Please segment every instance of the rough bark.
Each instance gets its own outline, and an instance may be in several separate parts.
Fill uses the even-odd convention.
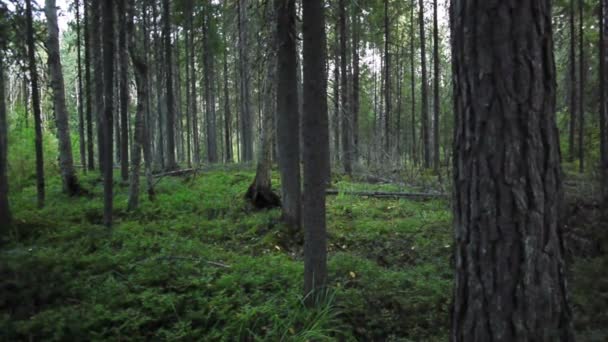
[[[562,195],[559,143],[555,117],[555,90],[556,84],[551,21],[551,0],[521,0],[515,5],[509,2],[481,2],[466,0],[452,3],[451,13],[455,115],[454,174],[455,286],[451,341],[572,341],[571,313],[568,305],[563,258],[563,244],[559,220]]]
[[[177,169],[177,166],[175,154],[175,112],[173,87],[172,62],[171,26],[170,7],[170,0],[163,0],[163,31],[165,55],[165,61],[166,99],[166,116],[165,120],[166,128],[166,170],[172,170]]]
[[[440,134],[439,130],[440,120],[440,75],[439,39],[438,19],[437,0],[433,0],[433,58],[434,71],[433,104],[433,113],[434,117],[433,124],[433,146],[434,150],[433,155],[433,166],[436,171],[438,171],[440,166]]]
[[[253,120],[250,105],[249,75],[248,40],[248,19],[247,12],[248,0],[238,0],[238,25],[239,39],[238,43],[239,57],[239,68],[240,86],[239,90],[240,96],[240,106],[241,150],[241,160],[244,162],[250,162],[253,158]]]
[[[68,115],[65,99],[65,94],[63,74],[60,56],[59,38],[58,40],[59,30],[57,20],[56,5],[55,0],[46,0],[45,12],[47,19],[47,29],[48,33],[47,46],[49,74],[53,93],[53,102],[59,148],[59,166],[63,184],[63,191],[72,196],[79,194],[81,190],[78,182],[73,164],[73,160]]]
[[[84,171],[86,172],[87,168],[86,147],[85,125],[84,110],[82,70],[81,49],[81,35],[80,4],[80,0],[75,0],[76,16],[76,27],[77,41],[76,45],[77,49],[77,76],[78,88],[77,99],[78,107],[79,129],[79,143],[80,161]]]
[[[299,128],[297,69],[296,44],[296,0],[275,0],[275,9],[276,13],[278,54],[277,115],[277,127],[278,161],[281,180],[282,208],[283,220],[295,230],[300,228],[301,198],[300,155],[300,126]]]
[[[129,100],[128,77],[128,49],[126,19],[126,1],[126,0],[117,1],[119,31],[118,44],[119,59],[118,60],[120,73],[119,78],[120,113],[120,151],[121,179],[125,182],[129,180],[129,131],[128,108]]]
[[[189,13],[188,19],[191,32],[190,37],[190,46],[192,49],[189,62],[190,64],[190,71],[192,76],[190,81],[191,83],[190,89],[191,93],[191,112],[192,128],[193,150],[193,158],[194,164],[198,166],[200,163],[200,138],[198,122],[197,94],[196,79],[196,73],[194,45],[195,44],[194,35],[194,10]],[[190,0],[189,5],[193,8],[194,4],[193,0]]]
[[[326,171],[330,166],[327,104],[325,19],[323,1],[319,0],[308,0],[302,2],[303,18],[303,98],[304,106],[302,122],[303,138],[303,174],[302,223],[305,234],[304,261],[304,292],[306,296],[316,290],[321,290],[325,287],[327,280],[327,251],[325,191],[327,185],[328,175]],[[317,302],[314,295],[308,297],[308,305]]]
[[[418,160],[416,130],[416,92],[415,59],[415,40],[414,17],[415,0],[412,0],[410,14],[410,76],[411,78],[410,82],[411,92],[411,155],[413,162],[417,164]]]
[[[421,55],[421,123],[422,121],[421,130],[422,130],[423,158],[425,168],[430,168],[431,164],[431,145],[429,123],[428,106],[428,81],[427,77],[426,54],[425,24],[424,15],[424,0],[419,0],[419,20]]]
[[[104,75],[103,52],[101,38],[101,29],[102,23],[101,4],[102,0],[92,0],[91,7],[91,28],[90,32],[91,36],[91,50],[94,73],[93,71],[94,97],[92,103],[94,107],[94,114],[97,122],[98,162],[101,174],[103,174],[104,167],[103,164],[104,159],[103,124],[102,125],[105,108],[104,97]]]
[[[94,143],[93,126],[93,116],[92,112],[93,104],[93,88],[91,76],[91,72],[92,64],[91,66],[90,19],[89,8],[91,4],[84,2],[83,9],[84,7],[84,53],[85,75],[85,93],[86,99],[85,104],[86,130],[87,166],[90,171],[95,169]]]
[[[360,97],[360,55],[359,57],[360,24],[359,19],[361,7],[358,5],[353,7],[352,30],[352,115],[353,123],[352,127],[353,143],[353,160],[358,160],[359,152],[359,119]]]
[[[606,94],[607,89],[606,84],[608,77],[608,48],[606,44],[606,35],[608,35],[608,21],[606,17],[608,10],[608,0],[600,0],[600,9],[599,13],[600,19],[600,39],[599,43],[600,51],[600,111],[600,134],[601,138],[600,165],[600,171],[602,186],[602,198],[603,208],[608,208],[608,123],[608,106]],[[608,209],[606,209],[604,215],[608,218]]]
[[[341,122],[340,99],[340,65],[339,42],[339,26],[338,24],[335,25],[334,40],[335,38],[334,47],[334,79],[333,90],[334,112],[332,125],[333,127],[333,142],[334,147],[333,151],[334,155],[334,160],[337,164],[340,160],[340,126]]]
[[[28,49],[28,65],[30,77],[32,101],[33,112],[35,128],[36,171],[37,200],[37,204],[40,209],[44,206],[45,196],[44,163],[43,155],[42,124],[40,97],[38,82],[38,78],[35,51],[33,20],[31,0],[26,0],[26,10],[27,34],[26,38]]]
[[[350,107],[348,102],[348,90],[347,57],[346,59],[347,51],[346,16],[345,0],[339,0],[339,14],[340,48],[340,74],[341,80],[340,84],[342,109],[341,114],[342,114],[341,129],[342,155],[344,171],[348,175],[352,174],[352,127]]]
[[[570,114],[569,125],[569,133],[568,140],[569,144],[567,157],[569,162],[573,162],[575,157],[575,139],[576,131],[577,109],[578,98],[577,97],[576,59],[576,52],[575,18],[575,11],[574,0],[570,0],[569,7],[569,71],[569,110]]]
[[[210,32],[211,20],[208,9],[204,11],[203,18],[203,62],[205,67],[204,78],[205,103],[206,107],[205,115],[206,123],[207,157],[207,161],[210,163],[214,163],[218,161],[217,152],[217,148],[215,100],[215,88],[213,84],[215,78],[214,61],[214,57],[210,42]]]
[[[9,188],[7,171],[8,171],[7,159],[8,149],[8,126],[6,109],[5,88],[5,82],[4,77],[5,69],[4,52],[3,54],[4,46],[3,37],[0,37],[0,242],[7,236],[11,221],[11,214],[8,196]]]
[[[224,83],[223,81],[224,89],[224,128],[225,150],[225,162],[230,164],[233,160],[232,143],[232,136],[231,127],[232,123],[230,103],[229,86],[229,79],[228,68],[227,55],[228,53],[226,49],[224,49],[223,56],[223,71]],[[227,44],[226,38],[226,34],[224,34],[224,43]]]
[[[108,228],[112,226],[113,196],[113,144],[112,140],[113,134],[113,94],[114,62],[114,35],[113,0],[103,0],[102,5],[103,47],[104,105],[104,112],[102,117],[103,139],[103,164],[104,202],[104,214],[103,219],[104,225]]]
[[[385,123],[384,132],[384,152],[386,156],[390,156],[391,134],[391,128],[390,126],[392,113],[391,112],[392,107],[391,92],[391,73],[390,42],[390,32],[389,9],[389,5],[388,0],[384,0],[384,73],[385,71],[384,80],[384,92],[385,106],[384,125]]]
[[[584,0],[579,0],[579,70],[578,101],[579,127],[578,143],[579,171],[580,173],[584,173],[585,167],[585,141],[584,137],[585,131],[585,85],[586,71],[584,47],[585,42],[584,39]]]

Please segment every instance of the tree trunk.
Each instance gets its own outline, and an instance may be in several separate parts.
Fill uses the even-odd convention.
[[[77,68],[78,90],[77,98],[78,106],[79,128],[79,143],[80,161],[85,173],[87,169],[86,147],[85,130],[85,120],[84,115],[82,70],[81,53],[81,40],[80,17],[80,0],[75,0],[76,16],[76,27],[77,41],[76,45],[77,49]]]
[[[214,58],[212,48],[211,48],[209,32],[211,24],[211,20],[208,9],[205,9],[203,16],[203,62],[205,67],[204,78],[206,112],[207,161],[212,164],[218,162],[217,153],[216,121],[215,102],[215,88],[213,84],[215,78],[214,73]]]
[[[121,139],[120,143],[121,167],[121,179],[125,182],[129,180],[129,160],[128,156],[129,144],[129,137],[128,106],[129,100],[128,77],[128,47],[127,36],[125,2],[130,0],[117,1],[118,7],[119,40],[118,44],[119,58],[120,82],[119,86],[120,100],[120,135]]]
[[[104,216],[103,221],[105,226],[109,228],[112,226],[113,188],[113,140],[113,88],[114,66],[114,35],[113,0],[103,0],[102,4],[103,44],[103,59],[104,91],[104,114],[102,118],[104,152],[103,157],[104,202]]]
[[[388,0],[384,0],[384,32],[385,36],[384,54],[384,68],[385,74],[384,78],[385,110],[384,144],[385,142],[384,151],[385,155],[390,159],[391,131],[390,127],[392,102],[391,101],[391,79],[390,74],[391,70],[390,49],[390,36],[389,7]]]
[[[608,10],[608,0],[600,0],[600,40],[599,44],[600,50],[600,132],[601,141],[600,162],[601,163],[600,172],[602,184],[602,208],[608,208],[608,125],[608,105],[606,95],[606,84],[608,77],[608,50],[606,44],[606,35],[608,35],[608,21],[606,17]],[[608,210],[603,214],[608,218]]]
[[[86,105],[85,108],[86,123],[87,165],[88,169],[91,171],[95,169],[94,154],[93,118],[92,114],[93,88],[91,77],[91,61],[90,24],[89,5],[85,1],[83,5],[84,11],[84,49],[85,71]]]
[[[302,206],[302,223],[305,234],[304,261],[304,292],[310,306],[316,302],[315,298],[323,292],[308,296],[312,292],[316,290],[323,290],[327,281],[327,248],[325,194],[328,178],[327,170],[330,166],[328,119],[327,113],[326,54],[325,19],[323,0],[308,0],[302,2],[303,20],[303,96],[304,108],[302,121],[303,139],[303,181]]]
[[[350,110],[348,100],[348,92],[347,57],[346,59],[347,51],[346,20],[346,15],[345,0],[339,0],[340,52],[340,71],[341,83],[340,87],[341,91],[342,115],[342,122],[341,126],[342,130],[341,134],[342,142],[342,148],[344,172],[348,175],[352,175],[352,124],[351,120],[352,116]]]
[[[248,44],[248,19],[247,12],[248,0],[238,0],[238,20],[239,42],[238,46],[239,52],[240,95],[241,135],[241,158],[243,162],[250,162],[253,158],[253,125],[250,107],[249,77]]]
[[[438,172],[440,167],[440,135],[439,131],[440,117],[440,88],[440,68],[439,45],[438,17],[437,8],[437,0],[433,0],[433,36],[434,34],[433,44],[434,86],[434,93],[433,108],[434,112],[433,137],[433,146],[434,150],[433,157],[433,166],[436,172]]]
[[[412,0],[411,8],[410,13],[410,57],[411,95],[411,156],[414,163],[417,164],[418,162],[416,128],[416,92],[415,59],[415,40],[414,17],[415,0]]]
[[[5,88],[5,82],[4,78],[5,68],[4,54],[3,52],[5,48],[3,41],[0,41],[0,244],[8,234],[11,221],[11,214],[9,205],[8,194],[9,188],[7,172],[8,170],[7,160],[8,148],[8,126],[6,109]]]
[[[359,16],[360,6],[354,6],[353,11],[352,26],[352,67],[353,71],[352,80],[352,116],[353,122],[352,126],[353,144],[353,160],[358,160],[359,150],[359,118],[360,96],[360,64],[359,49],[360,31]]]
[[[301,222],[301,199],[300,156],[300,126],[299,128],[297,69],[296,44],[296,0],[275,0],[277,21],[278,67],[277,102],[277,127],[278,157],[281,179],[283,210],[283,219],[289,226],[295,230],[299,229]]]
[[[567,300],[561,229],[559,223],[562,194],[559,145],[555,116],[555,69],[553,54],[550,0],[521,0],[516,8],[506,2],[495,3],[491,6],[480,5],[472,0],[453,2],[451,13],[455,108],[454,180],[455,278],[452,341],[573,341],[570,311]],[[484,40],[478,35],[471,32],[484,32]]]
[[[163,31],[165,54],[166,90],[166,143],[167,147],[166,154],[166,170],[169,171],[177,169],[175,154],[175,111],[173,90],[172,59],[171,29],[170,4],[169,0],[163,0],[163,21]]]
[[[419,16],[420,33],[421,55],[421,103],[422,139],[424,159],[424,168],[430,168],[431,164],[431,147],[428,112],[428,86],[426,62],[426,41],[425,36],[424,13],[424,0],[419,0],[419,7],[420,11]]]
[[[334,44],[334,83],[333,90],[334,112],[333,120],[332,124],[333,128],[334,156],[334,161],[339,164],[340,160],[340,125],[341,121],[340,100],[340,74],[339,33],[339,26],[336,22],[334,36],[335,41]]]
[[[579,151],[579,172],[584,174],[585,166],[584,162],[585,144],[584,134],[585,132],[585,92],[586,64],[584,50],[584,0],[579,0],[579,74],[579,85],[578,94],[579,106],[578,110],[579,118],[579,139],[578,143]]]
[[[228,84],[229,80],[228,69],[227,55],[228,53],[226,49],[224,49],[223,55],[224,91],[224,125],[225,153],[225,162],[230,164],[233,160],[231,132],[231,117],[230,100]],[[224,32],[224,44],[227,44],[226,38],[226,34]]]
[[[74,168],[67,108],[65,101],[65,95],[63,74],[60,56],[60,50],[58,37],[59,33],[55,0],[46,0],[45,13],[46,11],[48,37],[47,44],[49,73],[51,84],[53,91],[53,102],[56,124],[59,149],[59,163],[60,171],[63,183],[63,191],[72,196],[79,194],[81,191]]]
[[[94,74],[93,72],[94,94],[95,94],[93,103],[94,105],[95,117],[97,122],[98,162],[102,176],[104,167],[103,162],[105,160],[104,153],[105,144],[103,138],[104,134],[103,129],[103,118],[105,110],[104,87],[104,71],[103,52],[101,38],[102,15],[101,11],[102,0],[92,0],[91,9],[91,17],[93,20],[90,31],[91,35],[91,51],[93,60]]]
[[[40,209],[44,206],[45,196],[44,163],[43,155],[42,124],[38,78],[35,53],[35,48],[32,9],[31,0],[26,0],[27,37],[26,37],[28,49],[28,64],[30,76],[32,101],[33,112],[35,128],[36,171],[37,200],[37,204]]]
[[[578,101],[577,94],[576,61],[576,56],[575,49],[576,44],[575,25],[575,9],[574,0],[570,0],[569,15],[569,30],[570,34],[569,45],[569,97],[570,105],[569,109],[570,113],[569,127],[569,131],[568,161],[573,163],[575,155],[575,139],[576,131],[577,109],[577,105]]]

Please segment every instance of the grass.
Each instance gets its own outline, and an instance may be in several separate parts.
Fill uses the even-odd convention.
[[[0,250],[0,340],[98,340],[313,341],[351,340],[402,341],[447,341],[448,337],[452,279],[451,213],[447,201],[382,200],[341,195],[328,197],[328,220],[330,286],[324,299],[315,310],[304,308],[302,294],[303,272],[301,241],[292,238],[279,220],[279,210],[255,212],[243,201],[243,195],[254,175],[251,171],[208,171],[195,177],[165,178],[158,184],[156,202],[149,202],[142,193],[142,207],[132,214],[126,211],[127,187],[115,184],[115,228],[110,232],[101,226],[101,187],[96,173],[81,177],[84,185],[91,193],[90,197],[70,198],[62,194],[60,180],[54,176],[49,179],[47,190],[47,206],[40,210],[35,208],[36,198],[35,187],[31,184],[10,195],[16,223],[9,243]],[[594,336],[602,332],[595,328],[606,319],[590,316],[602,310],[588,292],[574,290],[574,299],[588,321],[580,324]],[[575,290],[592,281],[598,275],[595,266],[583,265],[577,271]],[[368,186],[339,179],[338,189],[372,189]],[[387,185],[381,190],[395,190]]]

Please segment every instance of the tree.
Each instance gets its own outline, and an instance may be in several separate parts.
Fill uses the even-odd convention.
[[[119,83],[120,109],[120,159],[121,179],[125,182],[129,180],[129,131],[128,108],[129,100],[128,77],[129,72],[128,67],[128,51],[126,13],[126,0],[117,1],[118,24],[119,30],[118,45]]]
[[[59,31],[58,25],[55,0],[46,0],[45,13],[46,11],[48,38],[47,43],[49,74],[53,91],[53,102],[59,148],[59,163],[64,192],[72,196],[79,194],[82,190],[78,182],[74,168],[67,108],[66,106],[63,73],[60,56],[60,50],[58,37]]]
[[[346,17],[345,0],[339,0],[339,20],[340,42],[340,75],[341,79],[340,83],[342,110],[342,118],[341,129],[343,164],[345,173],[349,175],[352,174],[352,129],[351,114],[348,101],[348,83],[347,66],[348,62],[346,57],[347,55]]]
[[[113,27],[114,23],[113,12],[113,0],[102,0],[103,45],[104,107],[104,115],[102,116],[103,142],[103,162],[102,166],[103,172],[104,196],[104,214],[103,221],[107,228],[112,227],[113,189],[113,114],[113,87],[114,65],[114,32]]]
[[[606,42],[606,36],[608,33],[608,20],[606,20],[606,15],[608,11],[608,0],[600,0],[599,20],[600,26],[599,44],[600,52],[600,69],[599,73],[600,85],[600,150],[600,172],[602,184],[602,199],[603,207],[607,209],[608,199],[608,114],[608,105],[606,95],[607,88],[606,84],[608,77],[608,52]]]
[[[440,116],[439,118],[440,112],[440,69],[439,44],[438,13],[437,6],[437,0],[433,0],[433,5],[433,54],[434,76],[434,96],[433,105],[434,115],[433,136],[434,140],[433,145],[434,150],[433,157],[433,162],[435,170],[438,171],[440,166],[440,136],[439,132]]]
[[[578,101],[579,106],[578,110],[579,118],[579,139],[578,143],[579,151],[579,172],[583,173],[585,169],[584,158],[584,148],[585,141],[584,137],[585,127],[585,80],[585,71],[586,67],[584,49],[584,0],[579,0],[579,73],[579,78]]]
[[[352,123],[353,131],[353,159],[358,161],[359,151],[359,125],[360,91],[360,58],[359,54],[360,34],[360,18],[361,4],[353,4],[352,27],[352,113],[353,125]]]
[[[277,36],[278,52],[277,57],[278,65],[277,104],[277,136],[279,169],[281,178],[281,187],[283,220],[292,228],[299,228],[301,223],[301,196],[300,159],[300,137],[298,105],[298,90],[296,44],[296,0],[275,0],[275,11],[277,19]]]
[[[225,150],[225,162],[230,164],[233,160],[232,141],[232,130],[231,132],[232,118],[230,104],[229,84],[228,65],[227,57],[228,53],[225,46],[223,54],[223,69],[224,83],[223,81],[224,89],[224,128]],[[224,31],[224,44],[227,45],[226,37],[226,33]]]
[[[428,84],[426,62],[426,41],[425,36],[424,13],[424,0],[419,0],[419,19],[420,33],[421,55],[421,106],[422,136],[424,167],[428,169],[431,165],[431,146],[429,124],[428,119]]]
[[[569,72],[568,76],[569,88],[569,110],[570,114],[569,125],[569,133],[568,161],[573,162],[575,154],[575,137],[576,131],[577,109],[578,98],[577,97],[576,59],[575,46],[576,35],[575,34],[575,13],[574,0],[570,0],[569,5],[569,49]]]
[[[5,82],[4,78],[5,66],[4,56],[5,42],[4,34],[0,34],[0,243],[7,234],[11,221],[11,214],[9,205],[8,192],[9,188],[7,172],[8,168],[7,162],[8,146],[8,127],[5,97]],[[6,8],[0,7],[0,20],[4,19]],[[0,28],[4,30],[7,28],[2,25]]]
[[[411,81],[410,79],[411,93],[411,153],[412,159],[416,164],[418,160],[417,151],[416,128],[416,87],[415,64],[415,40],[414,17],[415,1],[417,0],[412,0],[410,12],[410,73]]]
[[[303,98],[304,106],[302,122],[303,138],[303,182],[302,205],[302,224],[305,234],[304,260],[305,266],[305,281],[304,292],[308,294],[325,286],[327,279],[327,249],[325,197],[325,191],[328,179],[328,170],[330,165],[328,120],[327,107],[327,90],[325,19],[323,0],[308,0],[302,2],[303,20]],[[314,303],[313,296],[308,296],[310,304]]]
[[[554,63],[550,0],[521,0],[515,10],[506,2],[496,3],[492,6],[475,6],[473,0],[452,2],[451,21],[454,80],[455,141],[454,148],[454,215],[456,271],[451,341],[573,341],[571,315],[567,300],[563,259],[563,244],[559,221],[562,192],[558,133],[555,117],[555,67]],[[483,40],[470,32],[484,32]]]
[[[250,106],[249,74],[248,41],[248,19],[247,12],[248,0],[238,0],[238,26],[239,38],[238,42],[239,58],[239,87],[240,97],[239,101],[240,105],[241,145],[241,160],[245,162],[250,162],[253,158],[253,127],[252,116]]]
[[[26,0],[26,10],[27,32],[26,38],[28,49],[28,64],[30,76],[32,103],[35,128],[36,171],[37,200],[38,208],[44,207],[45,193],[44,167],[42,133],[42,121],[40,105],[40,96],[38,82],[37,66],[35,54],[35,46],[34,37],[33,20],[31,0]]]
[[[391,96],[391,73],[390,42],[390,32],[389,9],[389,4],[388,0],[384,0],[384,24],[385,42],[384,51],[384,72],[385,70],[384,80],[385,118],[385,123],[384,141],[385,143],[384,152],[390,157],[390,145],[391,141],[390,137],[391,133],[390,127],[392,103]]]
[[[197,95],[196,80],[195,74],[196,76],[195,54],[193,49],[190,55],[190,71],[192,75],[190,88],[191,94],[191,108],[193,139],[193,159],[196,166],[200,165],[200,141],[198,123]],[[191,31],[190,38],[190,47],[194,49],[195,40],[194,39],[194,19],[193,0],[189,0],[188,4],[192,10],[188,14],[189,27]]]
[[[84,171],[86,172],[87,168],[86,149],[85,128],[83,92],[81,52],[80,6],[80,0],[75,0],[76,16],[76,24],[77,44],[76,42],[77,50],[77,68],[78,90],[77,96],[78,100],[79,133],[80,160]]]
[[[93,66],[93,73],[94,95],[92,103],[94,107],[96,122],[97,120],[98,160],[101,174],[103,175],[104,169],[103,162],[105,158],[104,156],[103,123],[103,118],[106,106],[104,102],[105,100],[104,96],[105,92],[104,87],[104,65],[102,43],[101,39],[102,13],[102,0],[92,0],[91,5],[91,14],[90,18],[92,19],[90,32],[91,50]]]
[[[84,49],[85,71],[85,84],[86,94],[85,92],[86,100],[85,112],[86,120],[86,133],[87,155],[88,160],[87,165],[88,169],[92,171],[95,167],[94,156],[93,118],[92,110],[93,102],[92,90],[93,88],[91,76],[91,62],[90,23],[89,6],[91,6],[84,1]]]
[[[203,57],[205,69],[204,76],[204,82],[206,113],[207,159],[208,163],[214,163],[218,161],[217,152],[216,122],[215,101],[215,89],[213,82],[215,78],[214,73],[214,57],[212,47],[210,43],[210,35],[209,31],[211,26],[211,16],[209,13],[209,5],[203,14]]]
[[[173,170],[177,168],[177,165],[175,155],[175,112],[173,87],[172,62],[171,26],[170,8],[170,4],[169,0],[163,0],[163,20],[163,31],[165,55],[166,94],[166,101],[167,108],[165,125],[166,123],[166,170]]]

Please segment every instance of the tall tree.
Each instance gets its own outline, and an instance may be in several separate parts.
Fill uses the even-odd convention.
[[[53,91],[53,102],[59,148],[59,163],[63,184],[63,190],[71,196],[78,194],[81,190],[74,169],[68,115],[65,99],[65,92],[63,74],[60,56],[60,49],[58,36],[59,32],[55,0],[46,0],[45,10],[47,19],[47,29],[48,33],[47,46],[49,74]]]
[[[275,0],[276,10],[278,56],[277,113],[277,130],[278,158],[281,181],[282,204],[284,221],[290,226],[295,229],[300,227],[301,199],[300,154],[300,141],[298,91],[296,39],[296,0]]]
[[[7,162],[8,146],[8,128],[5,92],[5,83],[4,76],[5,70],[4,51],[6,42],[4,34],[0,32],[0,243],[7,234],[11,221],[11,214],[9,205],[8,192],[9,188],[7,172],[8,168]],[[6,9],[0,5],[0,25],[4,19]],[[3,32],[8,28],[0,26]]]
[[[126,0],[117,1],[118,27],[118,50],[119,56],[118,60],[119,68],[119,85],[120,107],[120,153],[121,179],[125,182],[129,180],[129,131],[128,108],[129,100],[128,77],[128,51],[126,13]]]
[[[384,80],[384,89],[385,109],[384,122],[385,126],[384,131],[384,153],[390,156],[390,149],[391,141],[390,137],[391,133],[391,127],[390,129],[392,103],[391,94],[391,74],[390,41],[390,31],[389,8],[389,0],[384,0],[384,44],[384,73],[385,71]]]
[[[521,0],[516,8],[506,2],[496,3],[492,6],[482,6],[471,0],[452,2],[451,14],[455,104],[454,185],[454,216],[456,268],[452,334],[451,341],[573,341],[570,310],[567,302],[562,238],[559,221],[562,192],[558,132],[555,119],[555,75],[550,0]],[[483,40],[470,32],[484,32]]]
[[[39,208],[44,207],[45,193],[44,166],[42,132],[42,121],[40,103],[40,96],[38,83],[37,64],[35,54],[35,47],[32,9],[31,0],[26,0],[26,10],[27,34],[26,38],[28,49],[28,65],[30,77],[32,101],[35,129],[36,170],[37,202]]]
[[[195,55],[196,55],[192,49],[189,63],[190,63],[190,71],[192,76],[190,81],[191,83],[190,89],[191,93],[191,106],[193,145],[193,158],[194,164],[198,166],[200,163],[200,140],[198,116],[197,99],[196,74]],[[189,26],[191,31],[190,38],[190,48],[194,49],[195,43],[194,36],[195,38],[194,29],[194,0],[189,0],[189,5],[192,10],[189,12],[188,16]]]
[[[228,55],[227,47],[226,32],[223,33],[225,46],[223,54],[223,69],[224,83],[223,81],[224,89],[224,128],[225,150],[225,162],[230,164],[233,160],[232,141],[232,130],[231,132],[232,118],[230,104],[229,82],[228,65],[227,55]]]
[[[567,155],[568,161],[573,162],[575,155],[575,139],[576,131],[577,109],[578,98],[577,97],[576,59],[576,51],[575,17],[575,6],[574,4],[575,0],[570,0],[569,5],[569,63],[568,67],[569,75],[568,73],[569,96],[569,107],[570,117],[569,121],[568,156]]]
[[[440,135],[439,131],[440,119],[440,80],[441,76],[440,71],[439,42],[438,15],[437,0],[433,0],[433,54],[434,76],[434,85],[433,89],[434,93],[433,108],[434,112],[433,133],[433,146],[434,150],[433,157],[433,162],[435,170],[439,170],[440,164]]]
[[[248,0],[238,0],[238,24],[239,38],[238,42],[239,58],[240,97],[239,101],[240,105],[241,145],[241,160],[245,162],[250,162],[253,158],[253,120],[250,105],[249,75],[248,40],[248,16],[247,14]]]
[[[166,95],[166,141],[166,170],[173,170],[177,168],[175,153],[175,112],[173,87],[172,62],[171,26],[170,5],[170,0],[163,0],[163,31],[165,55]]]
[[[86,149],[85,124],[84,109],[82,72],[81,49],[80,9],[80,0],[75,0],[76,18],[76,27],[77,41],[76,45],[77,49],[77,68],[78,90],[77,97],[78,101],[79,135],[80,161],[84,171],[86,172],[87,168]]]
[[[323,0],[308,0],[302,2],[303,20],[303,98],[304,106],[302,122],[303,138],[303,182],[302,205],[302,223],[305,234],[304,261],[305,294],[324,287],[327,280],[327,256],[325,194],[328,178],[327,170],[330,166],[327,103],[327,91],[325,18]],[[309,304],[314,303],[313,296],[309,296]]]
[[[423,166],[428,169],[431,165],[431,147],[428,111],[428,85],[426,61],[426,50],[424,2],[423,0],[419,0],[419,17],[420,35],[421,57],[421,112],[422,130],[423,158],[424,162]]]
[[[215,87],[213,84],[215,78],[214,73],[214,57],[212,47],[210,40],[211,17],[210,12],[210,4],[207,4],[207,8],[204,10],[203,17],[203,57],[205,70],[204,75],[204,84],[206,109],[205,113],[206,123],[207,151],[207,161],[210,163],[214,163],[218,161],[217,152],[217,148],[215,100]]]
[[[578,137],[579,139],[578,143],[579,151],[579,172],[583,173],[585,169],[584,159],[585,141],[584,137],[585,127],[585,87],[586,77],[585,73],[586,65],[584,49],[584,0],[579,0],[579,78],[578,97],[579,103],[578,111],[579,117],[579,133]]]
[[[348,81],[347,66],[348,62],[346,57],[347,55],[347,45],[346,22],[346,9],[345,0],[339,0],[339,18],[340,44],[340,72],[341,82],[340,83],[342,111],[341,135],[342,141],[342,159],[345,173],[349,175],[352,173],[352,124],[351,119],[352,117],[348,101]]]
[[[104,208],[103,221],[107,228],[112,226],[113,196],[113,112],[113,89],[114,67],[114,35],[113,0],[102,0],[102,10],[103,46],[104,106],[104,112],[102,118],[103,140],[103,160]]]
[[[95,167],[94,156],[93,118],[92,112],[93,92],[93,88],[91,76],[91,66],[90,19],[89,11],[90,4],[85,1],[83,5],[84,11],[84,53],[85,75],[85,85],[86,93],[85,91],[86,101],[85,111],[86,121],[86,133],[87,155],[87,168],[92,171]]]
[[[417,163],[418,159],[417,154],[416,121],[416,95],[415,52],[415,38],[414,19],[415,1],[417,0],[412,0],[410,11],[410,73],[411,81],[410,79],[411,95],[411,156],[414,163]]]
[[[600,146],[601,150],[600,165],[600,172],[602,184],[602,198],[603,208],[608,208],[608,125],[608,106],[606,94],[607,89],[606,84],[608,77],[608,48],[606,42],[608,31],[608,21],[606,17],[608,10],[608,0],[600,0],[599,20],[600,26],[600,39],[599,43],[600,51],[600,78],[600,132],[601,142]],[[608,213],[603,214],[608,215]]]
[[[358,160],[359,150],[359,122],[360,100],[360,58],[359,54],[360,36],[360,21],[361,3],[353,3],[352,28],[352,113],[353,125],[352,123],[353,131],[353,160]]]

